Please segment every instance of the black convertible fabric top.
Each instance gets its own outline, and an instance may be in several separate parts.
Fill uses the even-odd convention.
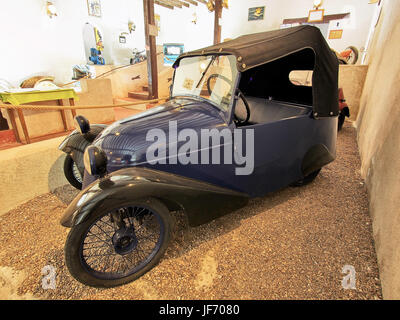
[[[189,52],[180,55],[174,65],[178,67],[180,59],[190,56],[194,56],[214,54],[231,54],[236,56],[238,70],[242,72],[255,67],[284,57],[296,52],[309,48],[313,50],[315,54],[315,61],[313,75],[313,108],[315,117],[337,116],[339,112],[338,105],[338,61],[336,56],[330,48],[318,28],[312,26],[306,25],[297,27],[252,34],[241,36],[235,39],[215,45]]]

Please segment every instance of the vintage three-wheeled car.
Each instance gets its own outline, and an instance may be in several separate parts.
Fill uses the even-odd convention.
[[[126,283],[139,277],[156,265],[164,253],[170,240],[173,227],[172,211],[183,210],[191,226],[199,225],[245,205],[249,198],[258,197],[293,184],[301,185],[312,181],[323,167],[335,159],[338,109],[338,60],[317,28],[309,26],[291,28],[242,36],[233,40],[191,52],[181,54],[173,66],[175,70],[169,101],[144,112],[116,122],[106,128],[90,126],[86,118],[76,117],[77,129],[60,146],[70,157],[69,162],[84,174],[82,190],[69,205],[61,221],[62,226],[71,228],[65,247],[66,263],[71,274],[80,281],[88,285],[109,287]],[[297,85],[290,81],[289,74],[297,70],[312,70],[312,86]]]

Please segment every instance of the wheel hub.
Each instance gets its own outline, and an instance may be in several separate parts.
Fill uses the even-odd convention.
[[[136,248],[138,242],[133,227],[123,227],[115,232],[112,238],[112,240],[115,252],[121,255],[125,255],[127,254]]]

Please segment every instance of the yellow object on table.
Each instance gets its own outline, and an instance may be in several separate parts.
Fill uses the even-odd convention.
[[[74,89],[70,88],[65,89],[47,90],[24,90],[12,92],[0,92],[0,99],[5,103],[9,103],[13,105],[17,105],[41,101],[57,100],[59,105],[63,105],[63,99],[69,99],[70,105],[74,105],[74,99],[77,99],[78,97]],[[30,140],[22,109],[17,109],[18,114],[26,141],[29,145]],[[7,109],[8,114],[13,127],[14,133],[18,142],[20,142],[20,138],[18,132],[14,112],[13,110]],[[60,110],[65,132],[68,130],[67,125],[65,112],[64,110]],[[74,117],[75,115],[75,110],[71,110]]]

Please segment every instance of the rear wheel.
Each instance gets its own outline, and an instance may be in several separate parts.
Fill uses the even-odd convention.
[[[308,184],[312,182],[318,175],[321,170],[322,169],[319,169],[315,171],[306,176],[302,179],[295,182],[291,184],[291,186],[296,187],[303,186]]]
[[[98,287],[111,287],[121,285],[137,279],[156,265],[164,253],[169,243],[173,227],[173,220],[166,206],[156,199],[151,198],[144,200],[132,201],[116,208],[105,205],[102,211],[92,215],[84,222],[72,228],[68,236],[65,246],[65,254],[66,264],[72,276],[79,281],[87,285]]]
[[[71,185],[80,190],[82,189],[82,176],[79,170],[77,165],[74,161],[70,155],[67,155],[64,162],[64,173],[66,178]]]

